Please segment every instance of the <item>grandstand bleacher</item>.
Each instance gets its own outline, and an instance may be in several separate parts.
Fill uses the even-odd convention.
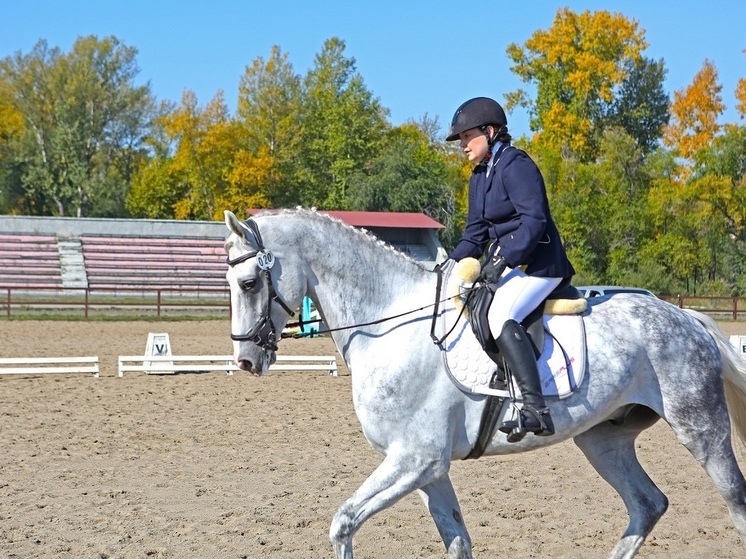
[[[11,234],[1,233],[0,238],[0,285],[5,287],[22,288],[39,288],[62,289],[62,271],[56,237],[51,235],[33,234]]]
[[[223,290],[227,288],[225,254],[222,239],[85,235],[81,235],[78,240],[83,267],[78,273],[83,275],[89,289],[139,289],[143,288],[197,291]],[[78,243],[70,243],[69,237],[63,240],[53,235],[4,233],[0,237],[0,287],[19,289],[62,289],[66,287],[59,245],[64,244],[67,251],[74,250]],[[86,284],[76,283],[77,288]]]
[[[137,237],[80,235],[80,239],[89,288],[164,288],[178,290],[226,289],[227,285],[225,277],[226,265],[223,239],[156,237]]]
[[[0,287],[7,289],[8,297],[13,290],[55,289],[67,293],[117,290],[131,291],[160,289],[185,292],[219,292],[222,297],[227,289],[224,242],[227,231],[222,221],[145,220],[104,218],[78,218],[55,216],[7,216],[0,216]],[[366,212],[335,212],[336,217],[351,225],[365,227],[382,240],[396,246],[429,269],[433,267],[443,251],[434,232],[440,225],[426,217],[424,225],[420,216]]]

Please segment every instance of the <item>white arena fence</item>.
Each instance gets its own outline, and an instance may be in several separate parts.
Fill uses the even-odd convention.
[[[83,373],[91,374],[95,377],[99,378],[99,356],[85,356],[83,357],[38,357],[16,358],[0,358],[0,375],[27,375],[50,374]]]
[[[235,364],[231,355],[189,356],[167,355],[159,356],[118,356],[118,376],[122,377],[126,372],[142,372],[146,374],[159,374],[170,373],[222,371],[229,375],[239,370]],[[277,355],[277,360],[268,370],[273,371],[325,371],[332,376],[338,376],[338,370],[335,356],[295,356]]]

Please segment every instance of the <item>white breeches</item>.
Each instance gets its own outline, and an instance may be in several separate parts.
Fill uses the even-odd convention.
[[[503,274],[501,281],[489,310],[488,315],[490,330],[495,339],[499,336],[506,321],[512,319],[519,323],[523,321],[561,282],[563,278],[546,278],[526,275],[520,268],[513,269],[507,268]]]

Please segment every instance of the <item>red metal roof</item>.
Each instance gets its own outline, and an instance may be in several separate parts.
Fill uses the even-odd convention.
[[[423,213],[407,212],[380,212],[358,211],[332,211],[318,210],[319,213],[327,214],[344,222],[351,226],[358,227],[403,228],[444,229],[445,226]],[[265,210],[254,209],[248,209],[249,216]]]

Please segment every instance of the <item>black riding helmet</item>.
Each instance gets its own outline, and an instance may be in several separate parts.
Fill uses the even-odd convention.
[[[448,135],[445,141],[453,141],[459,139],[459,134],[464,131],[474,128],[482,128],[490,124],[496,127],[499,131],[503,128],[507,129],[507,119],[503,108],[495,100],[485,97],[476,97],[465,102],[457,109],[452,119]]]

